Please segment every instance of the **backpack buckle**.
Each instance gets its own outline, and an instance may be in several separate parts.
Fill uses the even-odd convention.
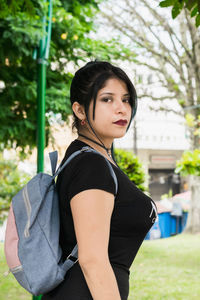
[[[87,150],[91,151],[92,150],[91,147],[87,146],[83,146],[85,147],[82,147],[80,151],[82,152],[89,151]]]
[[[69,256],[65,259],[67,260],[70,259],[73,263],[74,261],[74,265],[78,260],[79,259],[75,257],[70,254],[71,255],[67,255]]]

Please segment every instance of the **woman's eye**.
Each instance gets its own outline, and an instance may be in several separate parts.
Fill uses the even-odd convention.
[[[123,102],[128,103],[130,103],[130,98],[125,98],[127,99],[123,99]]]
[[[105,102],[111,102],[113,100],[110,98],[103,98],[102,100]]]

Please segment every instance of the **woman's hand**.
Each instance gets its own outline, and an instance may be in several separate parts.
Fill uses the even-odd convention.
[[[121,300],[121,299],[117,283],[114,273],[109,261],[108,252],[108,248],[110,229],[110,225],[111,217],[114,205],[114,195],[102,190],[92,189],[90,190],[86,190],[76,195],[72,198],[70,203],[73,217],[74,224],[78,247],[78,255],[79,263],[92,296],[94,300]]]

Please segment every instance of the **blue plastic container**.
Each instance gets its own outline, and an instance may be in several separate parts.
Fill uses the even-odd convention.
[[[186,225],[188,214],[188,212],[183,212],[183,213],[182,217],[179,217],[178,220],[178,225],[177,222],[177,217],[173,216],[172,217],[170,212],[165,212],[163,213],[159,213],[158,216],[158,223],[153,225],[149,232],[147,234],[145,238],[147,240],[152,239],[151,236],[151,232],[157,228],[158,227],[159,227],[161,235],[160,238],[165,238],[181,233],[184,229]],[[177,231],[178,228],[178,232]]]
[[[170,212],[163,212],[165,213],[160,213],[159,216],[159,225],[161,233],[161,238],[166,238],[171,236],[171,216]]]
[[[184,230],[186,225],[188,216],[188,212],[183,212],[183,215],[181,223],[181,232]]]

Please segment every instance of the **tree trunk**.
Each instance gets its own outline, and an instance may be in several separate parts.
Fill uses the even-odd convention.
[[[186,230],[184,231],[191,233],[199,233],[200,231],[200,176],[195,176],[191,175],[190,178],[191,199],[190,208],[188,215],[187,225],[186,226]]]

